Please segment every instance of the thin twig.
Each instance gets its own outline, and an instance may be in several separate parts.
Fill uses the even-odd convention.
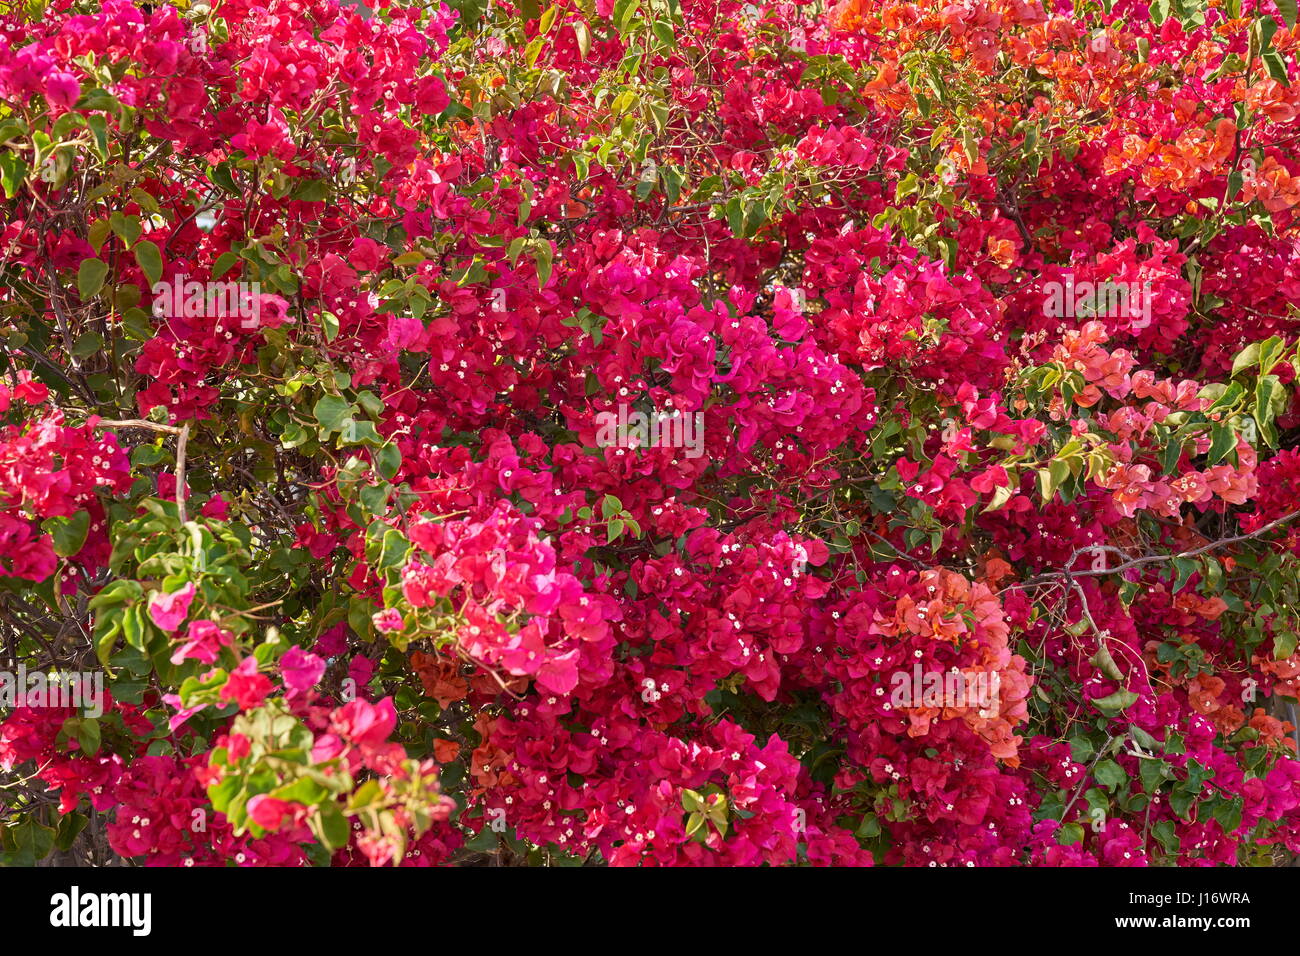
[[[1116,735],[1108,735],[1106,743],[1097,750],[1085,770],[1084,775],[1071,798],[1064,808],[1061,815],[1060,820],[1064,823],[1070,810],[1083,792],[1089,782],[1093,768],[1104,754],[1108,751]]]
[[[176,460],[176,500],[180,522],[183,526],[187,521],[185,486],[185,471],[187,443],[189,432],[188,423],[179,427],[161,424],[141,419],[111,420],[102,419],[97,424],[101,426],[126,428],[130,427],[147,429],[179,436]]]
[[[1067,561],[1065,571],[1050,572],[1024,581],[1019,588],[1059,578],[1100,577],[1122,572],[1144,565],[1195,557],[1216,549],[1259,537],[1278,527],[1300,516],[1300,511],[1295,511],[1274,520],[1252,532],[1213,541],[1193,550],[1165,555],[1154,555],[1131,559],[1114,567],[1073,571],[1067,570],[1080,556],[1101,550],[1112,551],[1116,549],[1107,546],[1091,545],[1076,550]]]

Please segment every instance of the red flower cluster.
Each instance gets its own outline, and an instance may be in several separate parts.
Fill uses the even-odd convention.
[[[632,864],[1195,865],[1258,863],[1300,851],[1300,767],[1295,752],[1300,670],[1300,404],[1300,272],[1297,29],[1287,5],[1115,3],[1086,13],[1017,0],[741,4],[685,0],[663,15],[623,3],[491,4],[485,11],[382,1],[370,16],[335,0],[153,4],[54,2],[41,17],[0,14],[0,263],[13,278],[0,296],[0,642],[30,672],[105,674],[103,711],[24,704],[0,721],[0,766],[27,797],[0,808],[0,828],[51,828],[38,796],[52,790],[62,819],[103,813],[112,852],[158,865],[422,865],[476,861]]]

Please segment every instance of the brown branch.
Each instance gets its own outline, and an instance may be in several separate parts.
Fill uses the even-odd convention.
[[[1100,545],[1090,545],[1076,550],[1066,562],[1066,570],[1051,572],[1032,578],[1015,587],[1025,587],[1061,578],[1100,577],[1121,572],[1149,564],[1173,561],[1186,558],[1193,558],[1210,551],[1259,537],[1300,516],[1300,509],[1276,519],[1252,532],[1210,542],[1196,549],[1167,555],[1154,555],[1131,559],[1111,568],[1072,571],[1068,568],[1082,555],[1102,551],[1118,551],[1115,547]]]

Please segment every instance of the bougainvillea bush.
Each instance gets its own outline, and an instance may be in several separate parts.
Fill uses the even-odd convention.
[[[380,2],[374,11],[326,0],[31,0],[0,13],[0,704],[0,860],[193,865],[1274,865],[1300,851],[1300,765],[1295,752],[1300,486],[1300,175],[1296,0],[864,0],[756,5],[717,0]]]

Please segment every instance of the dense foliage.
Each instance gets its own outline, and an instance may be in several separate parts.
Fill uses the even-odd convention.
[[[56,848],[94,858],[97,832],[117,856],[156,865],[534,864],[1268,865],[1300,849],[1300,762],[1295,759],[1299,486],[1300,110],[1295,0],[1003,0],[742,4],[726,0],[601,0],[380,4],[372,16],[330,0],[32,1],[0,16],[0,667],[104,682],[103,712],[25,699],[0,722],[0,861],[29,865]]]

